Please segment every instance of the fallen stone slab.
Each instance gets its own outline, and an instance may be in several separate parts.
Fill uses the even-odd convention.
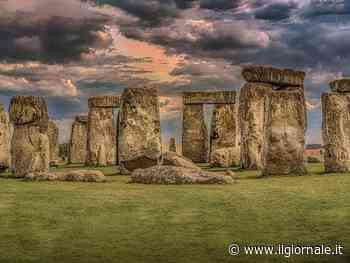
[[[245,80],[249,82],[256,82],[272,84],[280,86],[304,86],[305,73],[301,71],[296,71],[289,69],[280,69],[269,67],[252,65],[250,66],[245,66],[242,71],[242,75]]]
[[[213,167],[219,167],[226,168],[234,166],[238,166],[240,163],[239,151],[238,147],[225,147],[227,148],[223,148],[217,149],[211,152],[210,161],[210,166]]]
[[[234,179],[230,176],[220,175],[215,174],[188,168],[172,166],[154,166],[146,169],[138,169],[134,171],[131,175],[131,183],[150,184],[176,185],[191,184],[232,184]]]
[[[95,182],[99,183],[102,182],[106,182],[106,178],[102,172],[97,170],[71,170],[73,171],[57,172],[52,172],[34,173],[30,173],[26,175],[25,175],[24,179],[30,181],[59,181],[82,182]]]
[[[161,164],[163,165],[170,166],[175,166],[180,167],[189,168],[201,171],[201,168],[199,167],[189,159],[185,157],[175,153],[176,152],[170,152],[170,151],[162,154],[161,160]]]
[[[334,80],[330,82],[330,85],[331,91],[338,93],[350,93],[350,79],[341,79],[337,80]]]

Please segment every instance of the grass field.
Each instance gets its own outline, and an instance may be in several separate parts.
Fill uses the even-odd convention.
[[[236,184],[223,186],[211,185],[164,186],[128,184],[128,177],[119,176],[117,166],[100,169],[108,176],[108,183],[26,182],[3,175],[0,179],[0,263],[60,262],[99,263],[113,262],[128,263],[161,263],[172,262],[176,263],[257,262],[350,262],[350,174],[337,175],[333,174],[323,175],[321,165],[311,165],[309,176],[291,177],[257,178],[257,172],[251,171],[238,172],[239,178]],[[315,245],[325,244],[334,246],[337,242],[344,246],[344,256],[294,256],[287,258],[280,256],[230,256],[226,248],[232,243],[243,245],[292,244]]]

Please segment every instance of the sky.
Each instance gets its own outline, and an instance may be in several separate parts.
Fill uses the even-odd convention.
[[[158,87],[160,92],[162,136],[165,143],[171,137],[181,138],[182,112],[181,92],[186,91],[198,91],[239,90],[244,83],[241,74],[241,67],[248,64],[257,64],[306,71],[305,91],[308,107],[308,120],[307,143],[321,143],[321,121],[320,95],[329,90],[329,80],[350,76],[350,1],[342,0],[94,0],[0,0],[0,102],[7,107],[12,96],[19,95],[44,96],[47,100],[50,118],[56,122],[60,129],[60,142],[69,141],[71,123],[77,114],[88,114],[87,99],[92,95],[120,95],[125,87],[152,86]]]

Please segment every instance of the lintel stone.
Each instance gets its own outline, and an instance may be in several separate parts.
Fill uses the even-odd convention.
[[[89,98],[88,102],[89,108],[95,107],[108,108],[119,108],[121,103],[120,102],[120,96],[96,96],[98,97],[93,97]]]
[[[199,104],[235,104],[236,100],[236,91],[219,91],[217,92],[184,92],[183,95],[183,101],[184,105]]]

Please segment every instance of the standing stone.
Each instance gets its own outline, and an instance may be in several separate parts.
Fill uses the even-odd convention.
[[[74,121],[72,125],[71,134],[71,136],[69,148],[69,163],[76,164],[80,163],[84,163],[86,162],[87,152],[87,129],[88,117],[86,116],[77,116]]]
[[[236,120],[237,113],[237,109],[235,104],[217,104],[214,109],[211,127],[210,146],[210,162],[212,166],[221,166],[220,163],[219,158],[214,158],[214,156],[219,156],[226,155],[228,156],[223,156],[224,161],[222,166],[226,167],[230,166],[239,165],[240,160],[238,147],[237,142],[236,134],[237,128],[237,118]],[[217,154],[217,150],[221,150],[222,155]],[[227,149],[224,151],[221,149]]]
[[[241,155],[241,167],[245,169],[258,169],[262,167],[262,152],[264,137],[264,128],[267,100],[272,90],[272,85],[260,83],[247,83],[241,88],[239,102],[239,120],[241,131],[241,145],[240,149]]]
[[[11,126],[8,115],[4,108],[2,104],[0,104],[0,172],[2,172],[9,168],[10,168],[11,164],[11,151],[10,153],[11,145]]]
[[[299,91],[294,91],[285,90],[281,91],[276,91],[272,92],[269,98],[267,107],[268,109],[265,125],[265,138],[263,152],[263,164],[262,175],[279,175],[294,174],[301,175],[306,173],[306,169],[304,165],[304,150],[305,142],[306,120],[306,110],[304,94]]]
[[[54,122],[50,121],[49,120],[48,127],[48,134],[50,146],[50,163],[53,164],[57,164],[58,160],[59,150],[58,138],[59,134],[59,130],[57,126]]]
[[[176,153],[177,151],[176,142],[175,138],[170,138],[169,146],[169,150],[170,152],[174,152]]]
[[[196,163],[203,163],[207,162],[208,156],[208,132],[207,127],[205,122],[203,104],[192,104],[190,105],[184,105],[183,114],[183,126],[182,147],[183,155],[191,160]]]
[[[14,133],[13,133],[11,150],[12,158],[12,169],[16,177],[23,177],[29,173],[35,173],[48,172],[49,168],[50,154],[50,147],[47,133],[48,131],[48,116],[46,103],[44,99],[40,97],[31,97],[18,96],[11,99],[10,108],[10,119],[14,126]]]
[[[325,172],[329,173],[334,172],[350,172],[350,94],[330,93],[324,93],[322,96],[323,128],[324,156]]]
[[[120,99],[118,96],[105,96],[101,97],[94,97],[89,99],[88,131],[87,147],[88,151],[87,156],[87,165],[96,166],[102,166],[115,165],[117,162],[117,127],[114,115],[114,108],[119,107]]]
[[[119,118],[118,145],[120,170],[123,174],[127,174],[138,168],[147,168],[156,165],[160,159],[161,153],[160,117],[158,90],[154,88],[126,88],[122,95],[122,101]]]

